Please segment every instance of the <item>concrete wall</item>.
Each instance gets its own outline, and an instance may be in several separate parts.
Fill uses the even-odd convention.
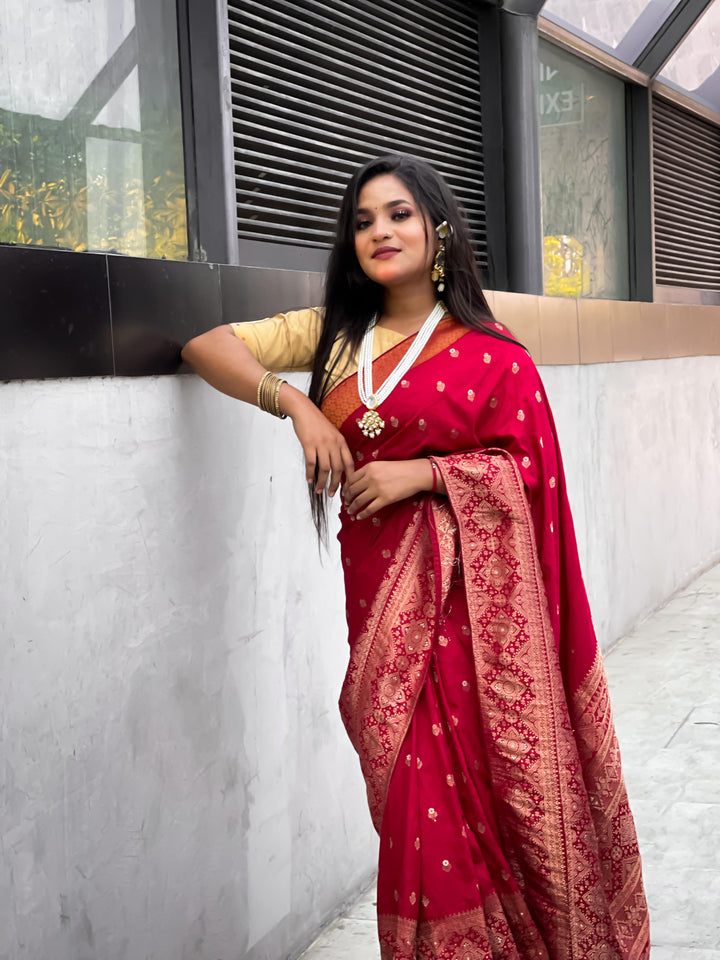
[[[295,955],[326,917],[365,882],[373,868],[376,851],[357,763],[339,720],[336,704],[346,658],[343,600],[336,554],[320,565],[310,525],[300,458],[289,427],[214,393],[194,377],[16,382],[0,386],[0,486],[4,507],[0,515],[0,729],[2,733],[0,800],[0,956],[3,960],[273,960]],[[606,645],[719,554],[720,358],[690,358],[598,366],[542,368],[561,435],[586,576],[600,636]]]
[[[21,382],[0,386],[1,594],[0,608],[0,728],[2,735],[0,806],[0,959],[8,960],[279,960],[307,942],[343,897],[360,889],[373,871],[377,852],[358,764],[338,716],[337,701],[347,656],[344,598],[336,554],[321,567],[309,520],[306,487],[291,427],[216,394],[193,376],[160,379]]]
[[[558,428],[585,579],[600,643],[605,649],[720,556],[720,356],[575,366],[541,367]]]

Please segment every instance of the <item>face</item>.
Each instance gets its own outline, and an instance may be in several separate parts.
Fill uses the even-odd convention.
[[[405,184],[393,174],[383,174],[367,182],[360,191],[355,229],[355,249],[359,264],[368,277],[386,288],[412,283],[431,283],[430,271],[435,251],[433,246],[434,232],[429,220],[424,216]]]

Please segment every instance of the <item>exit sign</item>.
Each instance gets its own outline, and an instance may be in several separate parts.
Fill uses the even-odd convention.
[[[541,126],[552,126],[582,123],[584,119],[585,91],[583,82],[573,82],[560,71],[541,63],[540,67],[539,100],[539,117]]]

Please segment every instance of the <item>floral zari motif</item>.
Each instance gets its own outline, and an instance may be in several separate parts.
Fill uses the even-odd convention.
[[[501,826],[505,846],[523,888],[543,890],[546,904],[535,916],[552,957],[613,959],[645,957],[647,948],[647,916],[635,831],[623,781],[601,656],[576,692],[565,690],[535,550],[532,520],[517,465],[499,450],[496,457],[475,453],[440,461],[453,510],[463,518],[459,525],[464,569],[469,572],[467,592],[482,716],[494,747],[489,753],[492,789],[502,806]]]
[[[367,786],[369,805],[375,827],[379,830],[390,777],[427,672],[437,622],[438,608],[435,587],[435,565],[430,531],[425,514],[425,505],[419,505],[396,552],[396,558],[382,583],[366,619],[364,631],[354,645],[340,700],[341,714],[349,735],[359,754]]]

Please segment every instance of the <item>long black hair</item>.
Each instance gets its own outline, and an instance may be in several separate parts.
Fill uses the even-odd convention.
[[[464,325],[500,339],[514,341],[494,326],[492,313],[484,295],[466,221],[452,192],[442,177],[426,162],[410,155],[392,154],[371,160],[356,172],[347,185],[340,208],[336,236],[326,271],[323,324],[314,362],[308,397],[320,407],[336,369],[343,367],[357,351],[373,317],[382,313],[385,289],[362,271],[355,252],[355,237],[359,194],[365,184],[381,175],[392,174],[406,186],[420,210],[434,227],[446,220],[452,229],[445,240],[445,288],[442,298],[451,316]],[[312,513],[320,538],[324,539],[327,527],[325,494],[315,495],[311,486]],[[330,359],[336,340],[340,344],[332,364]],[[435,244],[435,235],[427,236],[427,244]]]

